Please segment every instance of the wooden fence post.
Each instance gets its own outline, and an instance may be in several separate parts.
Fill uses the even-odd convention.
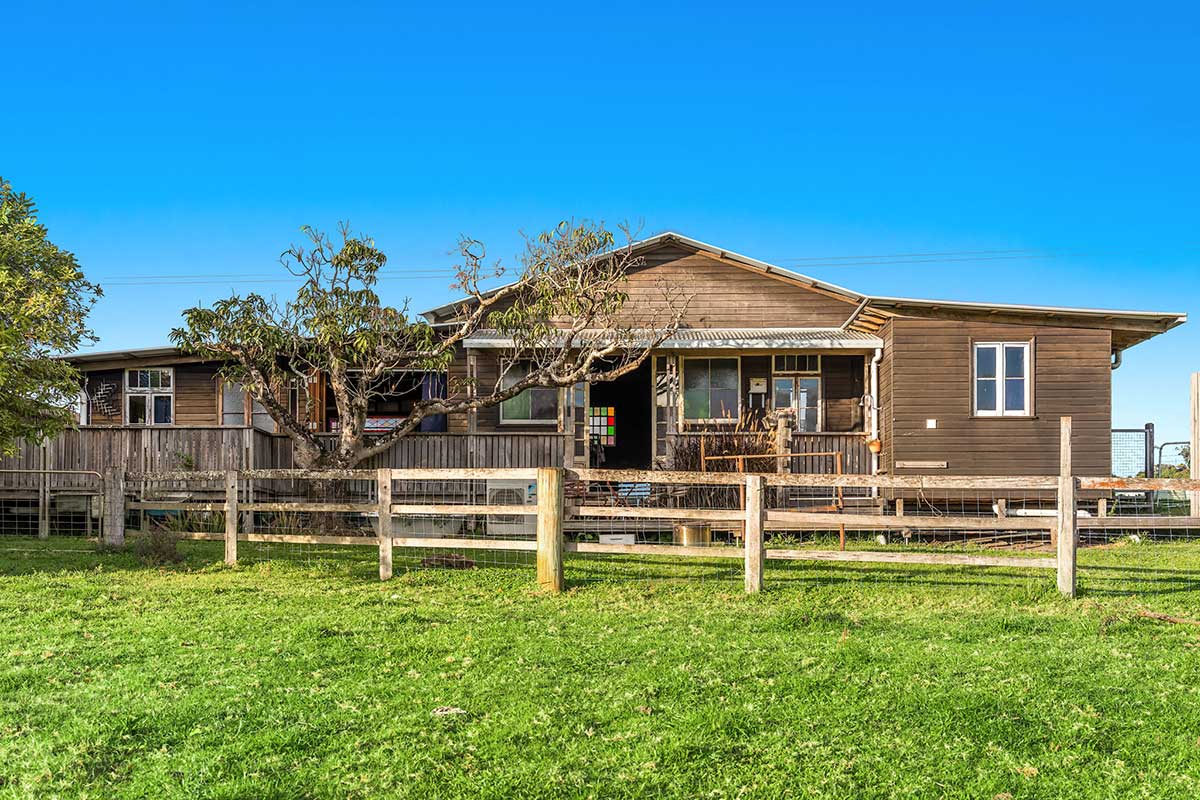
[[[791,436],[787,416],[781,415],[777,420],[775,434],[775,454],[779,456],[787,455],[790,451]],[[780,473],[790,472],[790,459],[776,458],[775,472]]]
[[[1189,460],[1190,464],[1190,477],[1194,480],[1200,480],[1200,372],[1192,373],[1191,380],[1190,444]],[[1189,492],[1190,508],[1190,515],[1194,517],[1200,516],[1200,491]]]
[[[765,477],[761,475],[747,475],[745,489],[745,516],[744,533],[745,589],[746,593],[755,593],[761,591],[763,587],[764,552],[765,490]]]
[[[39,467],[41,471],[38,476],[38,528],[37,535],[39,539],[48,539],[50,532],[50,502],[51,498],[50,481],[51,477],[48,471],[51,467],[46,444],[44,440],[39,446]]]
[[[555,593],[562,592],[564,585],[563,552],[564,480],[564,469],[543,467],[537,469],[537,580],[542,589]]]
[[[125,532],[125,473],[124,469],[117,467],[107,469],[104,486],[103,537],[105,546],[119,548],[124,546]]]
[[[391,509],[392,503],[392,472],[390,468],[379,468],[378,473],[377,497],[379,521],[378,528],[379,550],[379,575],[381,582],[391,579],[393,575],[393,542]]]
[[[1060,417],[1060,471],[1058,489],[1057,532],[1056,550],[1057,554],[1057,585],[1060,592],[1067,598],[1074,598],[1076,594],[1076,560],[1077,538],[1076,503],[1076,482],[1072,472],[1072,417]]]
[[[225,474],[225,563],[234,566],[237,562],[239,519],[239,504],[238,491],[239,487],[238,470],[228,470]]]

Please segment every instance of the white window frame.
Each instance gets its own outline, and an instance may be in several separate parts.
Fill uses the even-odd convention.
[[[1032,405],[1033,395],[1033,349],[1031,341],[1005,341],[1001,342],[973,342],[971,350],[971,408],[973,417],[992,418],[998,417],[1021,418],[1029,418],[1034,416]],[[1023,360],[1024,370],[1022,377],[1024,384],[1023,409],[1007,409],[1005,385],[1006,353],[1008,349],[1021,349],[1024,354]],[[978,354],[981,349],[991,349],[995,351],[996,361],[996,375],[991,378],[979,378],[977,374]],[[991,380],[995,387],[996,409],[979,409],[978,385],[981,380]]]
[[[743,405],[744,401],[742,389],[742,356],[713,355],[705,356],[683,357],[679,380],[679,417],[682,424],[738,424],[744,412]],[[735,393],[738,403],[736,413],[733,417],[723,418],[687,418],[685,398],[686,374],[688,367],[688,362],[699,361],[711,362],[713,360],[735,360],[737,364],[737,382]],[[711,395],[710,397],[710,413],[711,411]]]
[[[123,419],[125,425],[142,427],[161,426],[175,426],[177,411],[175,400],[175,373],[172,367],[147,367],[138,369],[126,369],[124,378]],[[131,386],[131,375],[141,372],[159,372],[170,376],[170,387],[165,389],[161,387],[156,388],[136,386]],[[167,422],[159,422],[154,419],[154,400],[158,397],[169,397],[171,404],[171,420]],[[130,421],[130,402],[133,397],[142,397],[146,399],[146,411],[147,421],[135,423]]]
[[[528,425],[545,426],[559,426],[561,411],[560,405],[561,395],[557,387],[530,387],[509,400],[514,399],[524,393],[536,389],[542,389],[555,392],[555,410],[553,416],[545,418],[508,419],[505,415],[505,406],[508,401],[502,401],[499,405],[499,424],[510,426]],[[519,368],[521,363],[510,365],[505,375],[509,375],[514,368]],[[530,402],[530,411],[531,415],[533,406],[531,397]],[[528,370],[528,364],[524,363],[526,370]]]
[[[824,382],[822,375],[823,359],[821,353],[785,352],[779,352],[772,355],[772,368],[770,384],[771,408],[777,410],[775,404],[775,380],[779,378],[792,379],[794,384],[796,378],[814,379],[817,381],[817,420],[815,433],[820,433],[824,431],[824,413],[825,409]],[[816,368],[812,370],[776,370],[777,363],[776,359],[783,356],[803,356],[816,359]],[[793,387],[793,398],[795,391]]]
[[[816,431],[801,431],[797,428],[796,433],[823,433],[824,419],[824,383],[819,374],[809,372],[805,373],[798,372],[792,373],[786,372],[782,373],[772,373],[770,385],[771,403],[772,410],[779,410],[775,403],[775,383],[777,379],[792,380],[793,388],[793,401],[796,395],[795,382],[800,379],[807,380],[815,380],[817,385],[816,410],[817,414]],[[788,407],[794,410],[795,404]]]

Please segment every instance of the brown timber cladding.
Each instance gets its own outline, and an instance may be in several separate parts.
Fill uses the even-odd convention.
[[[887,358],[883,361],[881,397],[885,416],[885,462],[895,474],[909,474],[914,471],[894,468],[897,461],[946,461],[945,474],[1050,475],[1058,472],[1060,416],[1069,415],[1074,419],[1074,458],[1077,475],[1110,475],[1111,398],[1110,331],[1103,330],[896,318],[885,333]],[[1033,341],[1032,417],[972,417],[972,342],[1014,342]],[[936,429],[926,429],[927,419],[937,419]]]
[[[623,323],[635,327],[668,312],[661,287],[662,282],[686,294],[688,302],[683,325],[702,328],[837,327],[843,324],[856,307],[854,301],[840,299],[673,245],[665,245],[643,255],[644,265],[630,274],[625,289],[629,296],[621,315]],[[477,431],[516,431],[545,432],[555,430],[555,426],[500,426],[498,408],[494,407],[477,411]],[[476,354],[478,386],[481,393],[490,392],[498,377],[497,351],[481,350]],[[770,361],[765,352],[760,361],[743,360],[743,384],[752,376],[770,377]],[[850,429],[851,403],[837,404],[832,413],[839,430]],[[853,405],[858,401],[853,376],[839,372],[834,391],[854,394]],[[466,355],[459,351],[451,368],[451,376],[466,374]],[[466,415],[451,415],[448,428],[452,432],[467,430]]]
[[[629,298],[623,310],[628,324],[635,325],[648,319],[657,311],[667,312],[659,283],[664,282],[690,298],[683,324],[696,327],[730,328],[779,327],[836,327],[841,325],[856,307],[854,301],[834,298],[800,286],[675,246],[664,246],[644,255],[645,266],[631,273],[626,288]]]

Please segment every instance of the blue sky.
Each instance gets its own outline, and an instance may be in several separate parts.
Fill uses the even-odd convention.
[[[971,4],[712,4],[488,5],[340,3],[323,7],[291,2],[230,6],[24,4],[4,10],[5,85],[0,113],[0,173],[36,198],[55,241],[72,250],[107,292],[93,319],[103,349],[161,344],[183,308],[240,290],[285,291],[288,283],[246,283],[279,273],[276,258],[305,222],[331,228],[342,218],[376,237],[399,274],[383,287],[388,298],[423,308],[448,300],[448,253],[462,232],[484,239],[497,256],[516,252],[520,235],[568,217],[642,221],[646,234],[671,229],[866,292],[961,299],[1186,311],[1193,323],[1130,351],[1115,378],[1114,423],[1131,426],[1154,420],[1163,439],[1187,437],[1187,374],[1200,368],[1200,103],[1200,11],[1192,4]],[[804,258],[977,250],[1024,250],[1007,259],[805,268]],[[154,276],[202,276],[176,285],[137,285]]]

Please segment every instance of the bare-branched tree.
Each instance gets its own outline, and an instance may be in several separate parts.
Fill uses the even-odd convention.
[[[623,227],[624,244],[601,225],[562,223],[552,230],[529,238],[515,270],[488,261],[483,243],[467,237],[459,241],[460,262],[452,288],[465,296],[447,322],[435,325],[410,313],[407,301],[399,308],[382,304],[376,286],[387,257],[371,241],[341,224],[339,242],[306,226],[307,246],[292,246],[280,257],[284,266],[303,281],[294,298],[285,302],[255,294],[233,297],[184,311],[184,325],[171,332],[172,341],[187,351],[220,361],[223,378],[243,385],[292,441],[295,464],[305,468],[347,468],[385,451],[431,416],[461,413],[497,405],[535,387],[570,387],[582,382],[612,381],[637,369],[661,343],[678,329],[689,299],[684,289],[659,282],[652,301],[628,309],[627,274],[642,264],[633,250],[629,229]],[[462,356],[465,339],[482,331],[500,340],[501,363],[497,379],[484,386],[467,377],[448,379],[450,363]],[[371,434],[365,429],[371,400],[394,394],[402,381],[410,386],[415,374],[441,376],[427,382],[423,398],[385,434]],[[336,439],[331,442],[312,426],[309,411],[317,400],[311,388],[326,380],[337,411]],[[301,406],[288,403],[289,389],[298,386],[306,401]],[[507,278],[512,281],[490,290],[484,284]]]

